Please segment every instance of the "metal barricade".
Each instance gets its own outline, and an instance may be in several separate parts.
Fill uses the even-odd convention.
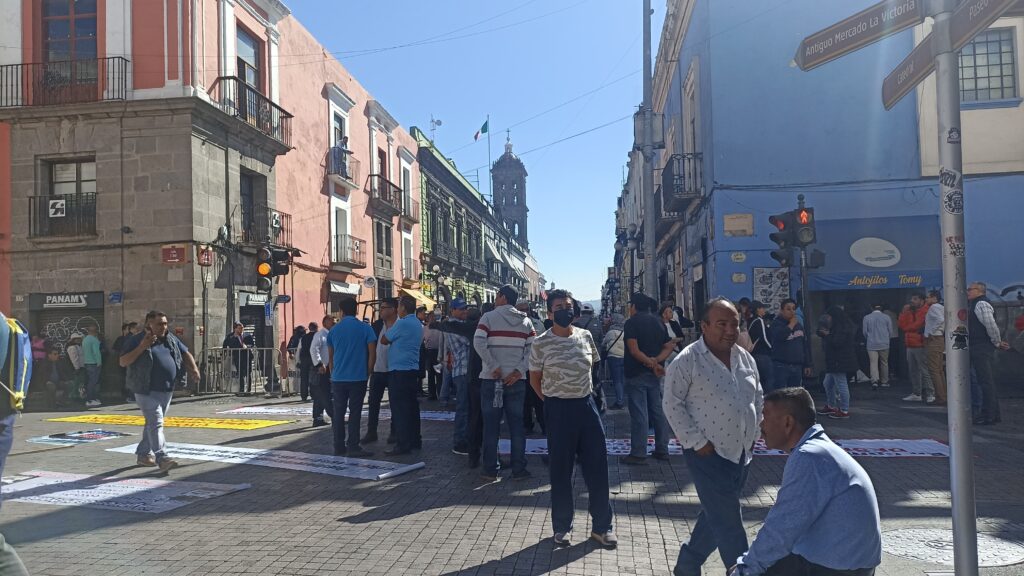
[[[197,394],[220,394],[229,393],[278,395],[282,393],[281,351],[271,348],[210,348],[200,355],[199,364],[201,376],[197,389]]]

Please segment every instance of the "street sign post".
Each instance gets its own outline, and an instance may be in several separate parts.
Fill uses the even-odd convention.
[[[934,19],[934,29],[884,81],[882,91],[883,106],[888,110],[932,72],[936,72],[936,103],[937,113],[943,289],[945,300],[945,350],[948,397],[948,422],[950,446],[950,475],[954,545],[954,563],[956,576],[978,576],[977,528],[972,453],[972,423],[969,350],[956,340],[967,334],[968,313],[966,293],[966,248],[964,234],[964,201],[958,51],[1015,4],[1014,0],[918,0],[912,8],[908,0],[904,3],[889,2],[874,6],[834,26],[804,40],[797,55],[797,64],[806,71],[881,38],[891,32],[909,27],[928,15]],[[889,27],[872,27],[872,15],[883,5],[903,5],[903,14],[890,12]]]
[[[924,19],[923,0],[886,0],[870,7],[836,24],[807,37],[802,42],[794,59],[800,70],[807,71],[848,54],[886,37],[921,23]]]

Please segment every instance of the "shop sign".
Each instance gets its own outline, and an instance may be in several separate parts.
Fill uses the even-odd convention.
[[[901,252],[895,245],[884,239],[872,237],[864,237],[851,244],[849,251],[851,258],[862,265],[874,268],[889,268],[899,263],[901,259]]]
[[[103,308],[104,296],[104,292],[85,292],[83,293],[32,294],[29,295],[29,306],[30,310],[76,309]]]

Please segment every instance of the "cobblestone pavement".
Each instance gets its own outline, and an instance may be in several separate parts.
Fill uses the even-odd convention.
[[[631,468],[612,458],[610,471],[619,547],[614,551],[602,550],[583,540],[590,532],[582,483],[579,479],[574,546],[556,551],[550,544],[549,489],[544,468],[538,456],[529,456],[534,479],[486,484],[451,451],[451,422],[424,422],[424,451],[418,457],[427,467],[390,480],[375,482],[257,466],[188,461],[168,475],[171,479],[224,483],[251,482],[252,489],[196,503],[159,515],[7,502],[0,514],[0,530],[14,544],[34,576],[82,575],[361,574],[629,575],[670,574],[681,541],[686,539],[700,505],[681,457]],[[1023,400],[1005,400],[1002,425],[976,429],[976,466],[979,531],[1024,545]],[[860,458],[876,484],[885,532],[900,528],[950,528],[948,460],[939,458]],[[23,415],[15,429],[16,442],[4,474],[11,475],[35,469],[128,478],[160,476],[134,465],[133,456],[104,451],[134,440],[117,439],[58,449],[25,442],[28,437],[101,426],[44,421],[54,414]],[[860,385],[853,390],[853,419],[824,422],[834,438],[933,438],[946,441],[944,409],[900,402],[906,391],[899,387],[874,393]],[[169,428],[169,441],[330,453],[330,428],[311,429],[307,419],[256,431]],[[751,468],[743,507],[749,534],[754,535],[774,501],[785,458],[758,457]],[[217,410],[262,403],[296,405],[295,399],[272,400],[228,397],[176,398],[171,415],[217,417]],[[951,567],[885,555],[878,574],[887,576],[953,572]],[[606,416],[609,438],[628,438],[628,414],[622,410]],[[984,576],[1024,574],[1024,564],[981,570]],[[92,412],[138,414],[135,406],[107,406]],[[714,556],[704,573],[724,574],[722,563]],[[104,425],[104,429],[138,432],[138,427]],[[381,454],[384,442],[367,446]],[[423,409],[436,409],[436,403],[423,401]],[[263,419],[289,419],[275,416],[248,416]]]

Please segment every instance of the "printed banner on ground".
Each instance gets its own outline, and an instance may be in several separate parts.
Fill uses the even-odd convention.
[[[307,416],[312,417],[312,406],[253,406],[243,407],[217,412],[217,414],[232,415],[272,415],[295,416]],[[448,411],[420,411],[420,420],[439,421],[454,421],[455,413]],[[387,409],[381,409],[379,418],[383,420],[391,419],[391,412]],[[363,409],[362,413],[364,417],[368,416],[368,411]]]
[[[167,443],[166,448],[168,456],[174,458],[212,461],[235,464],[245,464],[310,472],[368,480],[381,480],[389,478],[424,467],[425,463],[405,464],[318,454],[311,454],[291,451],[259,449],[179,443]],[[137,444],[109,449],[107,451],[134,454]]]
[[[841,439],[834,442],[853,456],[893,458],[891,457],[949,457],[949,447],[941,442],[930,439],[911,440],[895,439]],[[614,456],[624,456],[630,454],[630,439],[606,439],[607,453]],[[547,439],[526,439],[526,454],[547,454]],[[778,450],[771,450],[766,447],[763,440],[758,440],[754,450],[754,456],[786,456],[785,452]],[[682,448],[675,439],[670,439],[668,447],[669,455],[682,455]],[[510,454],[510,440],[500,438],[498,449],[501,454]],[[654,452],[654,437],[648,437],[647,454]]]
[[[48,444],[62,446],[71,446],[119,437],[131,436],[133,434],[97,429],[93,430],[53,434],[47,436],[35,437],[26,439],[27,442],[39,444]]]
[[[261,420],[218,418],[177,417],[168,417],[164,419],[164,427],[202,428],[242,430],[252,430],[290,423],[295,420]],[[89,414],[76,416],[48,419],[52,422],[68,422],[119,425],[134,426],[143,426],[145,422],[144,417],[140,415]]]
[[[218,484],[201,482],[161,480],[150,478],[117,478],[44,471],[30,471],[10,479],[11,483],[3,483],[2,492],[4,500],[64,506],[81,506],[91,508],[148,513],[160,513],[175,509],[198,501],[212,498],[249,488],[250,484]]]

